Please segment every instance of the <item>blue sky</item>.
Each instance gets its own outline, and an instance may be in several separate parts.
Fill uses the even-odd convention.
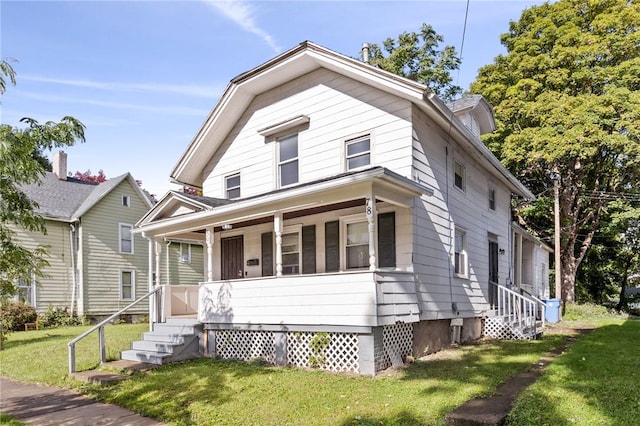
[[[2,99],[2,123],[18,126],[20,118],[27,116],[42,122],[72,115],[85,123],[87,142],[67,148],[69,172],[103,169],[108,178],[130,171],[150,192],[159,196],[178,187],[169,183],[170,172],[230,80],[305,40],[309,40],[351,57],[358,57],[363,42],[377,43],[406,31],[418,31],[423,22],[429,23],[460,53],[467,1],[160,1],[22,1],[0,0],[1,57],[16,59],[17,86],[8,88]],[[470,1],[461,68],[453,77],[466,90],[480,66],[491,63],[494,57],[504,51],[499,41],[500,34],[507,32],[509,20],[518,20],[523,9],[542,1]]]

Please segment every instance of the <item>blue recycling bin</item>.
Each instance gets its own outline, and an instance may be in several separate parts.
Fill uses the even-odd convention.
[[[558,323],[560,320],[560,299],[548,299],[544,300],[546,305],[545,314],[545,320],[550,323]]]

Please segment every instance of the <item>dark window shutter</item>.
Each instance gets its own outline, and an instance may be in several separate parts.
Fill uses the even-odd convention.
[[[395,232],[395,212],[391,212],[389,213],[383,213],[378,215],[378,263],[379,267],[396,267],[396,255]]]
[[[339,271],[340,265],[339,231],[339,221],[325,222],[325,252],[326,272],[330,272]]]
[[[273,232],[268,232],[261,235],[261,241],[262,263],[262,276],[273,276]]]
[[[311,225],[302,227],[302,274],[311,274],[316,273],[316,238],[315,225]]]

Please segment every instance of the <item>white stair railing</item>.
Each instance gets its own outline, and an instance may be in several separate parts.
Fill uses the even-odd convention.
[[[529,327],[535,328],[536,324],[537,303],[545,304],[541,301],[532,299],[504,286],[496,284],[497,288],[497,316],[504,318],[509,324],[522,330]],[[543,311],[543,322],[544,320],[544,309]]]

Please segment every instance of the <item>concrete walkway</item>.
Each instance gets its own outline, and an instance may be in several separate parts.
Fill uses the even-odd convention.
[[[160,426],[165,424],[149,418],[143,417],[130,411],[115,405],[98,402],[72,390],[24,383],[2,378],[0,378],[0,412],[13,417],[26,424],[45,425],[83,425]]]

